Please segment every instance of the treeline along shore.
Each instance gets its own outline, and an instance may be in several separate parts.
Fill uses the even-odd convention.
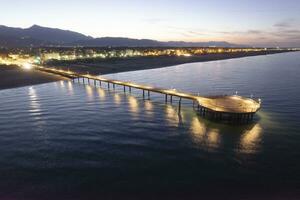
[[[228,53],[207,54],[187,57],[181,56],[164,56],[119,58],[99,59],[101,58],[93,59],[86,59],[67,61],[54,60],[45,64],[46,66],[60,69],[69,70],[83,74],[88,73],[94,75],[101,75],[122,72],[141,70],[159,68],[182,64],[186,63],[201,62],[211,61],[245,57],[288,52],[287,50],[273,51],[244,52]],[[51,82],[60,80],[64,80],[67,78],[34,70],[25,70],[17,66],[10,66],[0,65],[0,89],[5,89],[25,86]]]

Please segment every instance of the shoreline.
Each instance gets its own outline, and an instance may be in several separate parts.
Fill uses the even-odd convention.
[[[280,53],[287,53],[292,51],[264,51],[262,52],[243,52],[233,53],[211,54],[201,55],[197,56],[185,57],[170,56],[150,57],[138,57],[128,58],[108,59],[104,60],[100,59],[88,60],[64,61],[54,61],[45,66],[66,70],[70,70],[79,73],[95,75],[104,75],[125,72],[153,69],[168,67],[189,63],[205,62],[231,59],[264,55],[268,55]]]
[[[154,57],[142,57],[100,60],[100,59],[81,61],[54,61],[46,66],[56,68],[67,70],[69,69],[78,73],[88,73],[92,75],[104,75],[116,73],[135,71],[153,69],[168,67],[189,63],[205,62],[231,59],[264,55],[267,55],[281,53],[287,53],[291,51],[271,51],[267,52],[263,52],[233,53],[214,54],[186,57],[173,57],[168,56]],[[0,90],[9,89],[20,87],[53,82],[63,80],[69,80],[65,77],[35,70],[28,71],[24,70],[17,66],[10,66],[0,65]]]
[[[66,78],[52,74],[47,73],[35,70],[24,70],[17,66],[12,66],[0,65],[0,90],[10,89],[27,86],[41,84],[53,82],[63,80],[67,80]]]

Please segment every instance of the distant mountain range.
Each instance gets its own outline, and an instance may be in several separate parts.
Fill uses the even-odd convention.
[[[142,39],[136,39],[117,37],[109,37],[95,38],[79,33],[71,31],[45,27],[34,25],[32,27],[23,29],[21,28],[14,28],[0,25],[0,47],[31,47],[54,46],[73,46],[96,47],[162,47],[206,47],[210,46],[225,47],[245,47],[245,45],[232,44],[224,41],[219,42],[215,41],[205,42],[193,42],[175,41],[163,42],[154,40]]]

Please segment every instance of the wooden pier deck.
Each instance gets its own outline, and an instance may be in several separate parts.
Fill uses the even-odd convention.
[[[122,81],[118,80],[107,79],[103,77],[98,76],[94,76],[87,74],[81,74],[70,71],[61,70],[39,66],[35,66],[35,69],[46,72],[56,74],[73,79],[73,81],[82,79],[83,83],[94,84],[96,87],[97,81],[100,86],[104,83],[106,83],[108,88],[114,88],[114,90],[117,85],[123,87],[125,93],[127,88],[129,92],[133,88],[142,90],[144,98],[146,96],[150,97],[150,92],[159,93],[165,95],[165,102],[172,101],[173,97],[179,98],[179,102],[178,106],[180,112],[181,108],[181,103],[182,99],[187,99],[193,101],[193,107],[198,113],[204,117],[215,120],[219,121],[240,122],[247,122],[252,120],[255,113],[260,109],[261,105],[261,101],[236,95],[226,96],[219,96],[205,97],[179,91],[172,89],[159,88],[135,83]]]

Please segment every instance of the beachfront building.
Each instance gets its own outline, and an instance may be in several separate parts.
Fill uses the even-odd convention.
[[[40,57],[41,57],[42,61],[53,60],[60,60],[60,58],[61,58],[59,53],[53,52],[51,53],[42,53]]]

